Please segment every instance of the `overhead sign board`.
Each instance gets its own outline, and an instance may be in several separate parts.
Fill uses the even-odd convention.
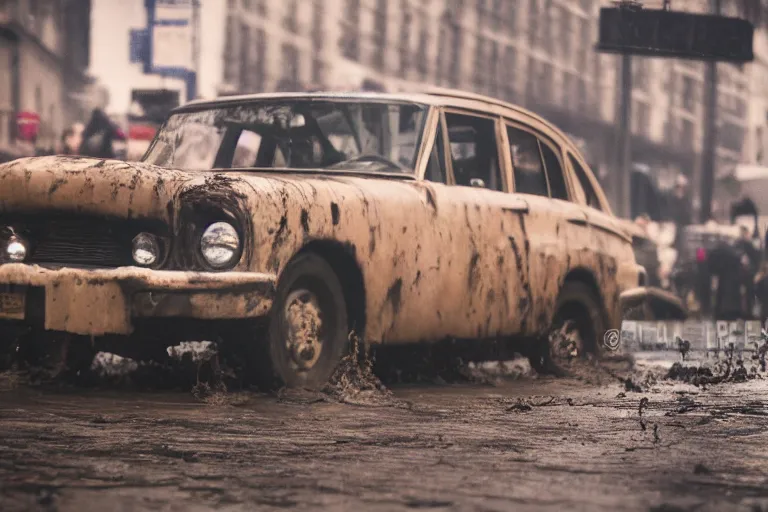
[[[601,8],[600,14],[598,51],[634,55],[739,63],[754,61],[753,44],[754,26],[746,20],[730,17],[661,10],[624,7]]]

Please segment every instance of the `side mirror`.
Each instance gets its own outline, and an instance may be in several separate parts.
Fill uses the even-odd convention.
[[[470,185],[471,187],[482,188],[486,188],[486,184],[485,184],[484,180],[477,178],[474,178],[470,179]]]

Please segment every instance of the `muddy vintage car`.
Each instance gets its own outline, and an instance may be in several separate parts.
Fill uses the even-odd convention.
[[[630,238],[612,214],[601,189],[574,145],[551,124],[523,109],[481,96],[443,90],[414,94],[266,94],[190,103],[173,111],[139,164],[63,156],[22,159],[0,166],[0,231],[3,263],[0,267],[2,334],[8,338],[13,326],[66,334],[121,354],[156,345],[159,354],[176,339],[219,341],[246,348],[249,364],[292,386],[319,386],[329,378],[355,331],[366,345],[458,340],[542,340],[533,358],[541,365],[553,360],[546,334],[554,324],[569,322],[584,353],[599,351],[605,329],[620,327],[621,295],[637,288],[643,271],[635,262]]]

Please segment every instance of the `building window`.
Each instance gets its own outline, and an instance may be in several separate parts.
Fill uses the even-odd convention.
[[[572,53],[572,23],[573,17],[571,12],[567,8],[563,6],[560,13],[560,37],[559,37],[561,44],[560,53],[564,61],[570,65],[570,61]]]
[[[729,150],[739,153],[742,151],[743,140],[744,136],[744,128],[734,123],[728,122],[724,122],[718,133],[718,137],[721,143],[721,146]]]
[[[634,125],[633,130],[634,133],[641,136],[647,137],[650,132],[650,107],[645,101],[633,101],[633,114],[632,116]]]
[[[688,119],[683,119],[681,129],[681,143],[684,148],[689,151],[693,150],[694,144],[694,122]]]
[[[553,53],[553,43],[555,38],[553,36],[552,38],[554,25],[553,15],[554,9],[551,2],[546,2],[542,7],[541,16],[543,20],[540,28],[543,32],[541,39],[541,45],[545,52],[550,55]]]
[[[247,11],[255,12],[261,16],[266,16],[267,12],[266,4],[266,0],[242,0],[243,9]]]
[[[637,57],[632,59],[632,81],[634,88],[647,92],[650,86],[649,71],[649,61],[642,57]]]
[[[528,22],[529,38],[531,46],[538,46],[540,39],[539,14],[539,9],[538,0],[531,0],[529,7],[529,18]]]
[[[505,50],[503,72],[503,95],[505,100],[510,102],[515,100],[515,91],[516,93],[515,83],[517,64],[517,58],[516,49],[509,45]]]
[[[260,92],[264,90],[265,85],[266,65],[266,48],[267,40],[265,31],[261,27],[255,31],[256,39],[254,43],[255,51],[255,55],[252,60],[251,67],[251,74],[250,81],[252,90]]]
[[[360,0],[346,0],[345,5],[345,16],[341,21],[341,28],[342,34],[339,43],[342,55],[348,59],[357,61],[360,57],[359,40],[360,42]]]
[[[458,86],[459,80],[461,35],[460,28],[455,19],[453,14],[450,10],[446,10],[441,19],[438,38],[438,46],[441,50],[437,54],[436,82],[443,84],[447,83],[453,86]]]
[[[400,25],[399,48],[399,73],[401,77],[405,77],[410,67],[411,39],[412,25],[413,15],[411,9],[409,0],[401,0],[402,21]]]
[[[551,63],[543,62],[539,64],[538,88],[540,89],[542,99],[549,101],[552,101],[552,88],[554,77],[554,69]]]
[[[223,78],[226,83],[233,85],[239,82],[238,67],[239,63],[237,57],[237,44],[239,32],[237,29],[241,26],[237,23],[234,14],[228,14],[226,22],[226,38],[223,58],[224,66]]]
[[[284,26],[287,31],[293,33],[298,33],[298,7],[297,0],[292,0],[286,3],[287,9],[286,15],[284,19]]]
[[[315,0],[313,4],[312,33],[312,41],[315,53],[317,53],[323,48],[324,38],[323,22],[324,18],[324,0]]]
[[[692,113],[695,112],[696,97],[695,82],[693,78],[689,76],[683,75],[682,80],[682,105],[685,110]]]
[[[512,2],[505,2],[504,4],[505,6],[503,19],[505,19],[506,27],[507,34],[513,37],[517,37],[517,10],[518,8],[516,4]]]
[[[251,69],[250,53],[252,41],[250,27],[246,24],[242,22],[240,29],[240,41],[239,64],[239,81],[240,89],[248,92],[252,92],[250,83]]]
[[[476,8],[477,24],[478,30],[482,30],[486,23],[486,14],[487,9],[486,4],[486,0],[476,0]]]
[[[417,69],[421,78],[427,78],[428,73],[427,51],[429,34],[428,29],[428,18],[424,13],[420,13],[420,28],[418,44],[416,56]]]
[[[577,99],[578,111],[583,114],[586,114],[588,108],[589,102],[589,89],[587,86],[587,81],[582,75],[578,80],[577,85],[578,89],[577,94]]]
[[[284,89],[296,91],[300,89],[299,70],[299,52],[296,46],[290,43],[284,43],[282,46],[282,59],[281,66],[283,70],[281,82]]]
[[[378,69],[383,71],[385,67],[385,61],[387,37],[387,8],[388,0],[377,0],[374,16],[374,30],[373,34],[374,50],[372,62],[373,66]]]
[[[570,105],[573,100],[572,92],[575,85],[575,78],[570,72],[566,72],[563,74],[562,99],[562,105],[567,109]]]
[[[475,61],[474,81],[475,89],[479,92],[484,92],[486,87],[486,66],[487,62],[485,54],[486,39],[481,36],[476,40]]]
[[[504,5],[509,3],[508,0],[493,0],[492,6],[491,17],[491,25],[492,29],[496,32],[500,31],[502,25]],[[510,6],[513,8],[515,6]]]
[[[588,19],[583,19],[581,26],[581,50],[579,58],[579,67],[582,73],[586,74],[589,73],[588,65],[589,57],[594,50],[593,47],[591,29],[591,21]]]
[[[534,101],[538,99],[539,93],[537,85],[538,65],[538,61],[531,55],[529,55],[528,60],[527,72],[526,76],[527,80],[526,85],[526,96]]]
[[[490,56],[488,68],[489,94],[495,97],[499,97],[499,74],[498,72],[499,68],[497,64],[499,61],[499,49],[497,40],[492,40],[491,45]]]

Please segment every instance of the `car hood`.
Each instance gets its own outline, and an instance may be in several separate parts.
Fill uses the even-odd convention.
[[[63,212],[89,213],[127,218],[136,217],[167,218],[169,203],[182,185],[200,177],[193,174],[169,170],[145,164],[79,157],[56,156],[17,159],[0,166],[0,214],[12,211],[21,213],[51,210]]]
[[[352,166],[330,172],[320,169],[276,172],[268,169],[249,171],[180,171],[143,163],[68,156],[45,156],[19,159],[0,165],[0,214],[8,212],[26,213],[49,210],[130,218],[151,218],[171,222],[181,201],[199,199],[209,195],[227,195],[250,194],[259,190],[269,193],[291,182],[302,181],[311,187],[313,182],[335,182],[353,184],[358,188],[377,178],[392,181],[415,181],[411,175],[399,173],[372,173],[369,166]]]

